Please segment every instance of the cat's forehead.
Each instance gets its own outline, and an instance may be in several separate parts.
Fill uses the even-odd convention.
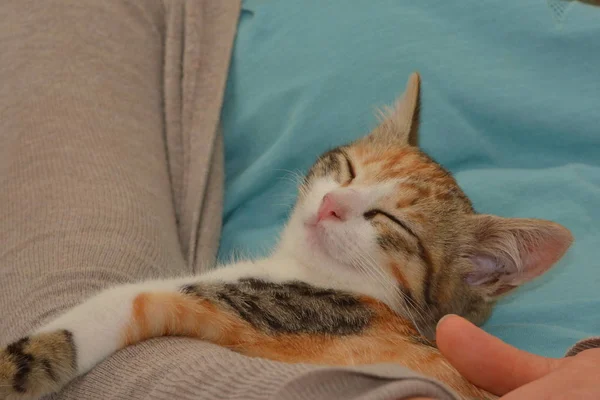
[[[409,146],[374,146],[370,144],[364,144],[360,143],[347,147],[346,152],[351,159],[362,183],[376,185],[393,183],[394,188],[389,199],[395,202],[396,208],[406,208],[428,199],[437,202],[450,202],[462,203],[465,210],[470,211],[472,207],[470,202],[450,173],[435,161],[415,147]]]
[[[359,145],[348,147],[347,152],[363,176],[374,182],[396,180],[400,183],[405,183],[409,181],[426,183],[431,186],[450,187],[458,186],[456,182],[450,173],[428,156],[416,148],[408,146],[399,146],[395,147],[389,146],[382,147]]]

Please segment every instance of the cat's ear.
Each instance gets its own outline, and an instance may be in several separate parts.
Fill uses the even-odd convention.
[[[474,246],[469,253],[473,269],[466,275],[466,282],[472,286],[480,289],[485,296],[492,299],[504,294],[521,285],[543,274],[563,256],[573,241],[573,237],[570,231],[561,225],[550,221],[534,219],[514,218],[505,218],[489,215],[473,215],[472,219],[475,235]]]
[[[415,72],[410,75],[406,85],[405,91],[393,107],[384,108],[380,113],[380,125],[369,136],[373,139],[390,143],[398,143],[404,145],[418,146],[418,135],[420,112],[420,76]]]

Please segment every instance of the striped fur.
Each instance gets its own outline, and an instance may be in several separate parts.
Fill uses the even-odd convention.
[[[298,200],[279,242],[269,258],[235,263],[200,276],[158,281],[149,281],[111,288],[100,293],[0,351],[0,399],[38,398],[59,389],[120,349],[156,336],[185,336],[205,340],[246,355],[282,361],[340,365],[355,365],[385,362],[398,363],[445,382],[466,399],[493,398],[463,379],[435,348],[435,324],[445,313],[459,314],[478,324],[485,320],[498,296],[548,270],[564,253],[573,239],[566,228],[548,221],[503,218],[476,214],[469,200],[449,172],[411,144],[415,144],[418,121],[418,75],[412,75],[404,97],[373,132],[364,138],[321,155],[300,185]],[[330,219],[318,217],[326,196],[337,208]]]

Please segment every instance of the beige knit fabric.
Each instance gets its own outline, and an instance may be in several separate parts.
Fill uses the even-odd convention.
[[[2,0],[0,10],[0,347],[6,344],[109,285],[156,277],[173,276],[201,271],[213,261],[219,237],[222,190],[222,148],[216,131],[239,10],[238,0]],[[418,395],[446,399],[454,398],[445,388],[397,366],[381,365],[349,369],[284,364],[258,359],[251,359],[200,341],[181,338],[161,338],[125,349],[104,362],[55,397],[59,399],[311,399],[399,399]]]

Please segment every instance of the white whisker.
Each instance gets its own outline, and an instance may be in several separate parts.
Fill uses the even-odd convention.
[[[350,257],[355,267],[368,278],[379,284],[385,293],[386,298],[392,303],[396,303],[398,298],[402,299],[407,307],[402,307],[414,325],[418,328],[418,322],[413,313],[415,313],[419,321],[425,321],[426,310],[418,303],[413,299],[409,298],[398,286],[391,276],[385,273],[374,258],[372,254],[366,253],[362,253],[356,250],[356,247],[349,245],[344,241],[343,243],[337,243]]]

